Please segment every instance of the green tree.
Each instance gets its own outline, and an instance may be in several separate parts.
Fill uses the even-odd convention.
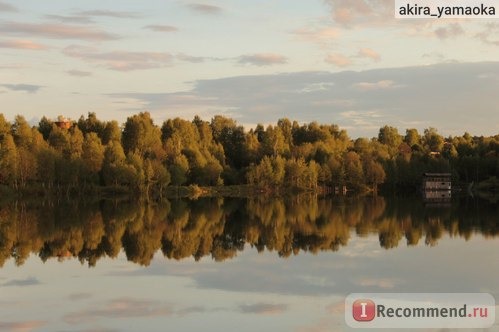
[[[389,126],[385,126],[380,128],[378,136],[378,141],[388,147],[390,156],[395,156],[398,152],[398,148],[402,142],[402,136],[398,133],[398,129],[394,127]]]
[[[0,182],[17,188],[18,184],[19,176],[19,170],[18,166],[19,162],[19,155],[13,137],[9,133],[5,134],[0,142]]]
[[[2,113],[0,113],[0,140],[2,140],[5,135],[9,133],[10,133],[11,124],[7,121]]]
[[[417,129],[411,128],[413,129],[408,129],[406,130],[406,134],[403,141],[411,147],[413,147],[415,145],[420,145],[421,143],[421,137]]]
[[[262,139],[261,145],[262,155],[277,157],[277,156],[285,154],[289,154],[289,146],[285,143],[285,138],[279,126],[274,127],[269,125],[266,130],[263,136],[263,141]]]
[[[140,156],[143,157],[161,158],[163,154],[161,140],[161,133],[158,127],[154,125],[153,121],[148,112],[141,113],[128,117],[123,130],[122,137],[122,142],[124,150],[127,155],[131,152]]]
[[[112,185],[116,186],[121,185],[126,185],[128,182],[129,169],[126,164],[126,157],[123,149],[119,141],[112,141],[105,147],[104,157],[102,167],[103,180],[106,185]]]
[[[55,163],[58,156],[56,151],[51,147],[48,146],[41,148],[37,154],[38,175],[38,179],[42,184],[43,188],[48,191],[52,190],[53,186],[56,181],[56,168]]]
[[[161,162],[157,160],[153,160],[151,163],[153,174],[151,180],[158,193],[160,197],[163,197],[166,187],[170,184],[171,180],[171,176],[166,168]]]
[[[438,133],[437,129],[431,127],[429,128],[424,130],[424,135],[423,139],[425,147],[428,151],[433,152],[441,152],[443,148],[444,142],[444,140],[442,136],[438,134]]]
[[[114,121],[107,122],[102,133],[102,144],[106,145],[110,143],[111,142],[121,142],[121,130],[117,121],[113,120]]]
[[[84,137],[82,131],[77,127],[71,127],[68,132],[70,136],[69,139],[69,155],[72,160],[78,159],[82,156],[84,143]]]
[[[20,187],[24,188],[27,186],[28,182],[36,180],[37,176],[38,165],[36,155],[26,148],[21,146],[18,150],[18,167],[19,183]]]
[[[248,183],[258,185],[264,187],[276,187],[282,185],[284,180],[285,172],[285,162],[283,158],[279,156],[275,157],[271,157],[265,156],[258,165],[251,165],[246,175]]]
[[[362,188],[364,185],[364,172],[360,157],[356,152],[352,151],[346,153],[344,158],[345,168],[345,172],[346,180],[348,185],[354,188]]]
[[[92,173],[96,173],[100,172],[103,164],[104,158],[104,148],[98,135],[94,132],[86,133],[83,145],[82,159],[87,169]]]
[[[11,128],[12,135],[17,147],[22,147],[26,149],[30,148],[32,144],[33,136],[31,128],[23,116],[17,115],[13,124]]]
[[[279,128],[284,138],[284,141],[288,148],[292,147],[293,143],[292,128],[292,124],[290,120],[286,118],[283,118],[278,120],[277,125]]]
[[[78,127],[82,132],[85,135],[89,133],[95,133],[101,138],[105,129],[105,125],[102,121],[98,120],[96,113],[92,112],[89,112],[87,118],[85,119],[82,115],[78,121],[77,124]]]
[[[368,184],[370,184],[373,191],[377,193],[378,185],[384,182],[386,177],[385,171],[380,163],[371,159],[364,162],[364,171],[366,180]]]
[[[169,171],[171,175],[171,183],[176,186],[179,186],[186,183],[188,177],[189,167],[189,163],[187,159],[184,155],[180,155],[175,157],[169,168]]]
[[[50,134],[48,138],[48,141],[50,145],[51,146],[57,151],[64,154],[65,156],[69,156],[70,154],[70,136],[67,130],[63,129],[60,128],[54,125]]]
[[[52,121],[50,120],[45,116],[43,116],[39,122],[38,129],[41,134],[42,134],[44,139],[47,141],[54,125]]]
[[[304,174],[306,173],[307,166],[303,158],[299,158],[297,159],[293,158],[286,161],[285,166],[285,183],[290,186],[297,188],[304,188],[305,184]]]

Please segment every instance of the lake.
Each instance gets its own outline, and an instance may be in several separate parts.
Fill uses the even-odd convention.
[[[26,201],[4,202],[0,206],[0,331],[85,331],[90,332],[137,331],[285,331],[308,332],[349,330],[344,321],[344,298],[351,292],[486,292],[499,298],[499,204],[469,197],[453,198],[451,202],[429,203],[418,197],[368,197],[358,198],[302,196],[287,198],[202,198],[195,200],[173,200],[157,203],[130,201]],[[491,331],[499,331],[498,319]]]

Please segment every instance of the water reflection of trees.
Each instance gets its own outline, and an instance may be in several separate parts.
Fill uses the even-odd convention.
[[[381,197],[353,199],[318,199],[312,196],[298,196],[290,199],[277,199],[255,198],[245,200],[212,198],[192,201],[180,200],[155,204],[144,204],[128,201],[123,202],[113,201],[91,202],[78,201],[66,202],[17,202],[3,205],[0,209],[0,267],[11,257],[20,266],[32,252],[45,261],[50,258],[66,259],[74,257],[93,266],[101,256],[116,257],[123,249],[129,260],[142,265],[148,265],[157,251],[161,250],[165,257],[177,260],[193,256],[196,260],[209,255],[218,261],[233,257],[247,245],[255,248],[259,251],[276,251],[282,258],[304,251],[315,253],[322,251],[335,251],[347,245],[352,233],[362,237],[378,233],[380,245],[386,249],[395,248],[405,241],[407,245],[423,244],[434,246],[442,236],[470,238],[475,232],[487,237],[495,237],[499,231],[497,220],[499,209],[497,205],[465,199],[448,207],[425,207],[422,202],[412,199],[385,199]]]

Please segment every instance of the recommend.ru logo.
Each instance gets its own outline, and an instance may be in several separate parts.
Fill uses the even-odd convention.
[[[489,328],[495,323],[495,300],[490,294],[484,293],[371,293],[369,294],[350,294],[345,300],[345,319],[348,326],[355,328],[476,328]]]

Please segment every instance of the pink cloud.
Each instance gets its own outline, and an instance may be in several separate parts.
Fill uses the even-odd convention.
[[[360,90],[365,91],[379,90],[395,88],[400,86],[395,85],[395,82],[390,80],[379,80],[381,81],[373,82],[362,82],[352,85],[356,88]]]
[[[125,298],[113,300],[101,306],[95,306],[90,309],[68,314],[64,316],[64,321],[73,324],[78,324],[93,320],[100,318],[135,318],[154,317],[169,316],[174,314],[172,307],[168,305],[153,301]]]
[[[393,0],[379,0],[375,1],[367,0],[324,0],[331,8],[331,15],[333,19],[337,24],[349,27],[362,24],[376,25],[394,21],[393,10]]]
[[[138,18],[141,16],[136,13],[132,12],[113,11],[107,10],[90,10],[86,11],[82,11],[75,14],[82,16],[100,16],[104,17],[123,18]]]
[[[222,8],[214,5],[203,4],[199,3],[194,3],[196,4],[192,4],[188,5],[188,7],[195,11],[202,13],[209,14],[217,14],[221,12],[222,10]]]
[[[148,25],[143,28],[158,32],[174,32],[178,31],[178,28],[168,25]]]
[[[46,322],[44,321],[27,321],[23,322],[0,322],[0,330],[4,331],[4,330],[8,331],[19,332],[27,332],[32,331],[36,329],[38,329],[46,324]]]
[[[108,69],[120,71],[128,71],[144,69],[158,68],[166,66],[171,64],[173,57],[170,53],[158,52],[134,52],[122,51],[100,52],[93,48],[77,46],[69,46],[63,51],[65,55],[76,58],[79,58],[86,61],[99,63]]]
[[[326,311],[331,314],[344,314],[345,307],[345,303],[343,300],[331,304],[327,306],[326,307]]]
[[[351,59],[341,54],[337,53],[332,53],[334,54],[328,54],[325,60],[328,63],[333,64],[339,67],[346,67],[352,64],[352,63]]]
[[[48,48],[48,47],[42,44],[37,43],[30,40],[10,40],[6,41],[0,41],[0,48],[12,48],[17,49],[36,50],[44,50]]]
[[[359,57],[368,58],[369,58],[376,62],[381,60],[381,58],[380,54],[373,50],[369,48],[363,48],[359,50],[358,55]]]
[[[5,34],[38,36],[42,37],[58,39],[78,39],[90,41],[95,41],[114,40],[119,38],[118,36],[110,34],[96,28],[86,27],[60,23],[26,23],[8,22],[0,24],[0,32]]]

